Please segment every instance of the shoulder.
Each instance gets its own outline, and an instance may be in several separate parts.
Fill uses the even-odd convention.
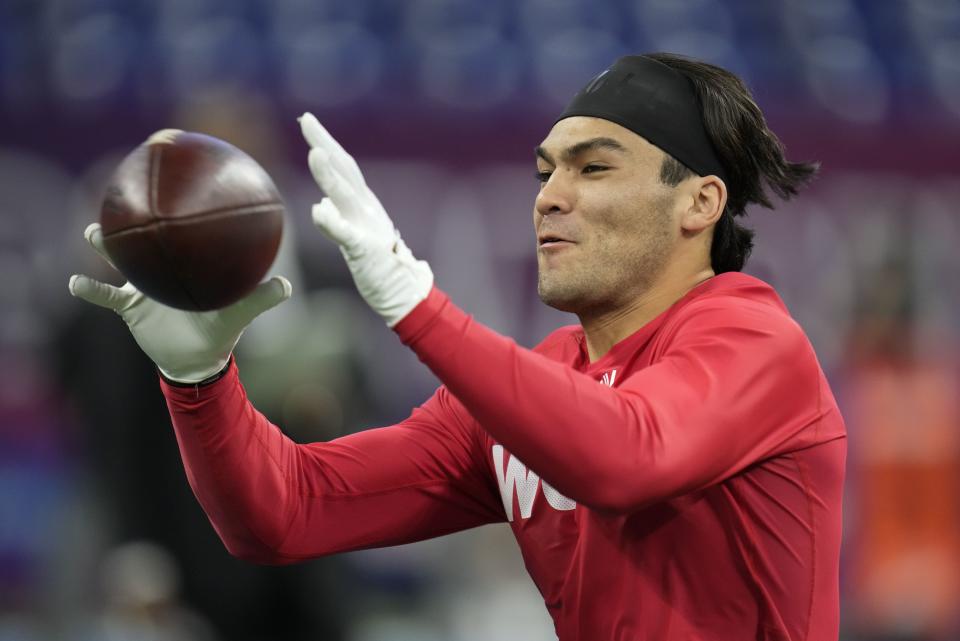
[[[782,350],[803,352],[812,350],[805,334],[773,287],[757,278],[741,273],[732,273],[715,276],[703,292],[684,301],[665,325],[663,333],[664,343],[687,342],[690,338],[698,337],[764,345],[782,355]]]
[[[678,307],[669,325],[693,321],[709,323],[737,323],[787,325],[799,328],[791,316],[785,304],[772,286],[755,277],[740,273],[726,273],[713,277],[702,285],[702,291],[692,291],[693,296],[686,297]]]

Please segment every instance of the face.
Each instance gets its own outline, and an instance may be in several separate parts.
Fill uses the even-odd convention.
[[[662,151],[631,131],[609,121],[588,117],[570,117],[557,123],[537,150],[537,171],[541,184],[533,215],[538,241],[538,290],[540,298],[551,307],[574,313],[600,312],[619,308],[646,291],[661,272],[680,236],[680,225],[675,223],[677,202],[674,189],[660,182],[660,167],[665,156]]]

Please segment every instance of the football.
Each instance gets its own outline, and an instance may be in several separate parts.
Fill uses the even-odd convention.
[[[281,240],[285,205],[269,174],[250,156],[229,143],[211,136],[173,129],[160,130],[126,156],[109,179],[100,214],[104,246],[116,268],[144,294],[164,304],[184,310],[205,311],[225,307],[247,295],[262,280],[275,259]]]

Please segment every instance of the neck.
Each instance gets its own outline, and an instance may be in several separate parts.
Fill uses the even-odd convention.
[[[615,344],[634,333],[665,311],[696,286],[715,275],[709,266],[698,271],[681,275],[673,275],[666,273],[650,287],[624,304],[609,310],[580,314],[580,321],[584,330],[590,363],[594,362],[606,354]]]

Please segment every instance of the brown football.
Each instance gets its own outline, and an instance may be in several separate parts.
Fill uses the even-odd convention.
[[[168,129],[157,132],[123,159],[109,181],[100,216],[105,248],[117,269],[144,294],[164,304],[185,310],[202,311],[223,308],[255,289],[273,263],[281,241],[285,205],[269,175],[253,158],[225,141],[207,135]]]

